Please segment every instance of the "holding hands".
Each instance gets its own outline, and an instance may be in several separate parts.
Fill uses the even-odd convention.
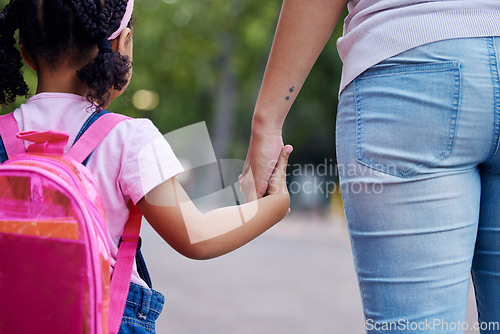
[[[284,163],[284,170],[288,160],[288,156],[292,149],[289,145],[284,148],[281,133],[261,133],[257,134],[253,133],[251,138],[245,163],[242,174],[239,178],[241,189],[247,201],[259,199],[272,190],[270,181],[271,175],[277,175],[277,170],[281,167],[279,165]],[[286,159],[282,156],[286,153]],[[285,179],[285,174],[282,178]]]

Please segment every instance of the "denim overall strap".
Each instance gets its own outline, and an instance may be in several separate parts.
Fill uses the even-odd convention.
[[[103,110],[99,111],[95,111],[90,117],[89,116],[78,133],[72,146],[74,146],[76,142],[95,121],[102,116],[109,113],[109,111]],[[87,165],[89,159],[93,152],[83,160],[82,164],[85,166]]]
[[[0,135],[1,139],[0,154],[0,164],[7,160],[9,156],[13,157],[26,151],[23,140],[16,137],[16,135],[19,131],[17,123],[14,117],[13,113],[0,116]]]
[[[139,236],[139,241],[136,253],[136,259],[135,257],[138,274],[142,280],[144,280],[150,289],[153,289],[152,283],[146,264],[143,256],[141,250],[142,240]]]
[[[0,136],[0,164],[6,161],[8,158],[3,142],[1,135]]]

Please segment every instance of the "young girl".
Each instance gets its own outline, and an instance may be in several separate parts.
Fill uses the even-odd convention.
[[[99,0],[11,0],[0,15],[0,104],[5,105],[13,102],[17,95],[26,95],[29,91],[21,73],[21,56],[37,74],[38,82],[36,94],[13,112],[20,131],[55,129],[69,134],[68,149],[87,119],[107,106],[124,91],[130,80],[132,63],[132,33],[129,26],[134,0],[108,0],[103,3]],[[198,211],[175,178],[183,169],[167,143],[153,124],[148,119],[129,119],[118,124],[95,150],[88,161],[87,166],[94,176],[104,199],[108,225],[111,253],[116,258],[118,244],[132,203],[137,205],[147,220],[163,239],[181,254],[194,259],[208,259],[228,253],[258,236],[285,216],[289,206],[289,198],[286,187],[285,169],[291,146],[284,147],[268,189],[268,195],[258,201],[234,207],[226,207],[203,214]],[[154,332],[154,322],[163,308],[163,296],[150,289],[134,268],[126,309],[119,333]],[[14,34],[17,29],[19,33],[21,55],[17,49]]]

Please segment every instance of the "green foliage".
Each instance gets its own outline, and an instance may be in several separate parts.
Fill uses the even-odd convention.
[[[215,98],[221,75],[221,63],[226,56],[236,77],[236,104],[237,124],[242,126],[233,132],[237,134],[244,131],[248,137],[252,109],[270,46],[281,3],[276,1],[180,0],[174,1],[140,0],[135,7],[137,20],[134,29],[134,77],[129,88],[129,94],[139,89],[155,90],[161,98],[158,107],[153,111],[140,113],[133,110],[133,106],[112,106],[119,109],[130,108],[127,112],[151,118],[162,131],[169,131],[195,122],[204,121],[211,127],[214,114]]]

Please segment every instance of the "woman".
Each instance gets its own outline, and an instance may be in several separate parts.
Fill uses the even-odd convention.
[[[497,152],[500,130],[500,2],[485,0],[410,1],[376,0],[285,0],[255,109],[246,167],[241,182],[244,190],[250,189],[254,178],[258,197],[265,193],[269,176],[282,146],[281,129],[285,118],[317,57],[325,45],[346,4],[350,12],[344,22],[344,32],[337,45],[344,64],[337,120],[337,152],[341,187],[365,316],[367,333],[462,333],[475,325],[464,323],[470,273],[475,286],[481,333],[498,333],[500,314],[500,256],[500,189],[500,158]]]

